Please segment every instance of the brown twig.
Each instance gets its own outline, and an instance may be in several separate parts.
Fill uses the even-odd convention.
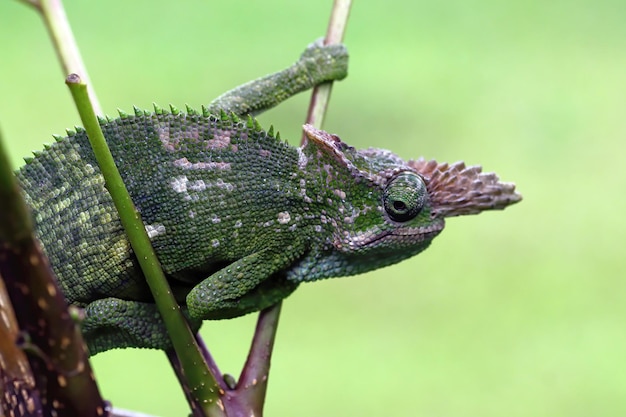
[[[333,8],[324,43],[331,44],[341,43],[343,39],[351,6],[351,0],[334,0]],[[306,123],[321,128],[329,102],[333,83],[329,82],[316,86],[313,90],[306,119]],[[302,144],[306,143],[306,135],[303,133],[301,141]]]

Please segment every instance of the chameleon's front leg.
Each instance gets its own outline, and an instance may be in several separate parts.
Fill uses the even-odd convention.
[[[160,314],[155,303],[131,301],[111,297],[94,301],[84,308],[84,317],[80,323],[82,332],[91,356],[111,349],[128,347],[167,350],[173,346]],[[237,317],[269,307],[284,299],[296,289],[299,283],[288,280],[284,274],[279,272],[240,298],[230,300],[222,299],[217,310],[212,311],[210,319],[227,319]],[[200,328],[202,321],[189,317],[188,310],[184,306],[183,311],[187,318],[194,333]]]
[[[310,45],[304,52],[296,63],[286,69],[249,82],[224,93],[209,104],[208,109],[211,113],[219,114],[220,110],[234,113],[240,116],[250,114],[255,115],[275,106],[294,95],[324,82],[340,80],[347,76],[348,54],[344,45],[322,45],[317,42]]]
[[[238,260],[216,272],[195,286],[187,296],[186,301],[190,316],[197,320],[202,320],[225,317],[224,312],[244,314],[248,312],[260,310],[274,304],[291,293],[297,286],[286,281],[281,271],[289,266],[304,253],[304,245],[295,242],[287,247],[268,247]]]

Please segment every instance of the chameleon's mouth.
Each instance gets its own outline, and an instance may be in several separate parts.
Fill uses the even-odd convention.
[[[436,219],[433,223],[427,226],[415,227],[403,227],[387,230],[378,230],[365,232],[361,232],[345,237],[341,243],[334,245],[338,249],[342,249],[354,250],[360,248],[370,248],[377,247],[383,244],[400,248],[414,245],[431,240],[435,237],[443,230],[446,222],[442,219]]]
[[[441,218],[442,219],[436,219],[433,223],[429,225],[416,228],[403,228],[395,229],[391,231],[390,235],[396,237],[406,237],[412,239],[418,237],[422,240],[428,239],[432,239],[442,231],[445,225],[445,221]]]

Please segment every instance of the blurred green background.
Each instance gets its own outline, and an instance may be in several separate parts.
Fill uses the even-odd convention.
[[[479,164],[516,184],[526,200],[505,211],[449,220],[447,229],[426,253],[403,263],[363,276],[304,285],[284,304],[269,387],[266,415],[463,416],[626,416],[626,219],[626,143],[626,4],[623,0],[553,1],[525,0],[355,1],[345,41],[351,51],[350,76],[335,88],[325,127],[356,147],[381,146],[408,158],[418,156]],[[107,114],[153,103],[199,106],[231,87],[292,63],[306,44],[324,34],[332,2],[248,1],[121,1],[92,2],[67,0],[66,7],[93,82]],[[23,156],[52,140],[51,135],[79,123],[45,30],[36,13],[15,1],[0,1],[0,126],[17,167]],[[93,360],[103,394],[117,406],[164,416],[185,416],[186,405],[163,353],[127,350],[100,354]],[[254,316],[232,321],[207,323],[202,331],[222,370],[238,375],[253,330]],[[308,100],[307,93],[260,117],[263,126],[278,125],[283,136],[297,143]]]

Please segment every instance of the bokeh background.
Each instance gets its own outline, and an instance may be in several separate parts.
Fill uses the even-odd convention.
[[[419,156],[478,164],[517,184],[525,201],[505,211],[449,220],[447,229],[424,254],[401,264],[358,277],[304,285],[284,303],[269,387],[266,412],[267,416],[319,415],[500,417],[505,416],[626,416],[626,173],[624,168],[626,126],[626,3],[622,0],[540,0],[355,1],[345,41],[351,51],[350,77],[335,87],[325,127],[356,147],[388,147],[406,158]],[[107,114],[155,103],[199,106],[231,87],[292,63],[306,44],[324,34],[331,2],[255,1],[66,1],[66,8],[98,95]],[[45,30],[37,14],[17,1],[0,1],[0,126],[17,167],[22,157],[52,140],[51,135],[79,123]],[[117,406],[163,416],[185,416],[186,405],[163,353],[127,350],[99,354],[93,361],[103,394]],[[206,324],[202,333],[223,370],[238,375],[253,330],[254,316]],[[308,101],[307,93],[260,117],[263,126],[275,125],[296,144]]]

